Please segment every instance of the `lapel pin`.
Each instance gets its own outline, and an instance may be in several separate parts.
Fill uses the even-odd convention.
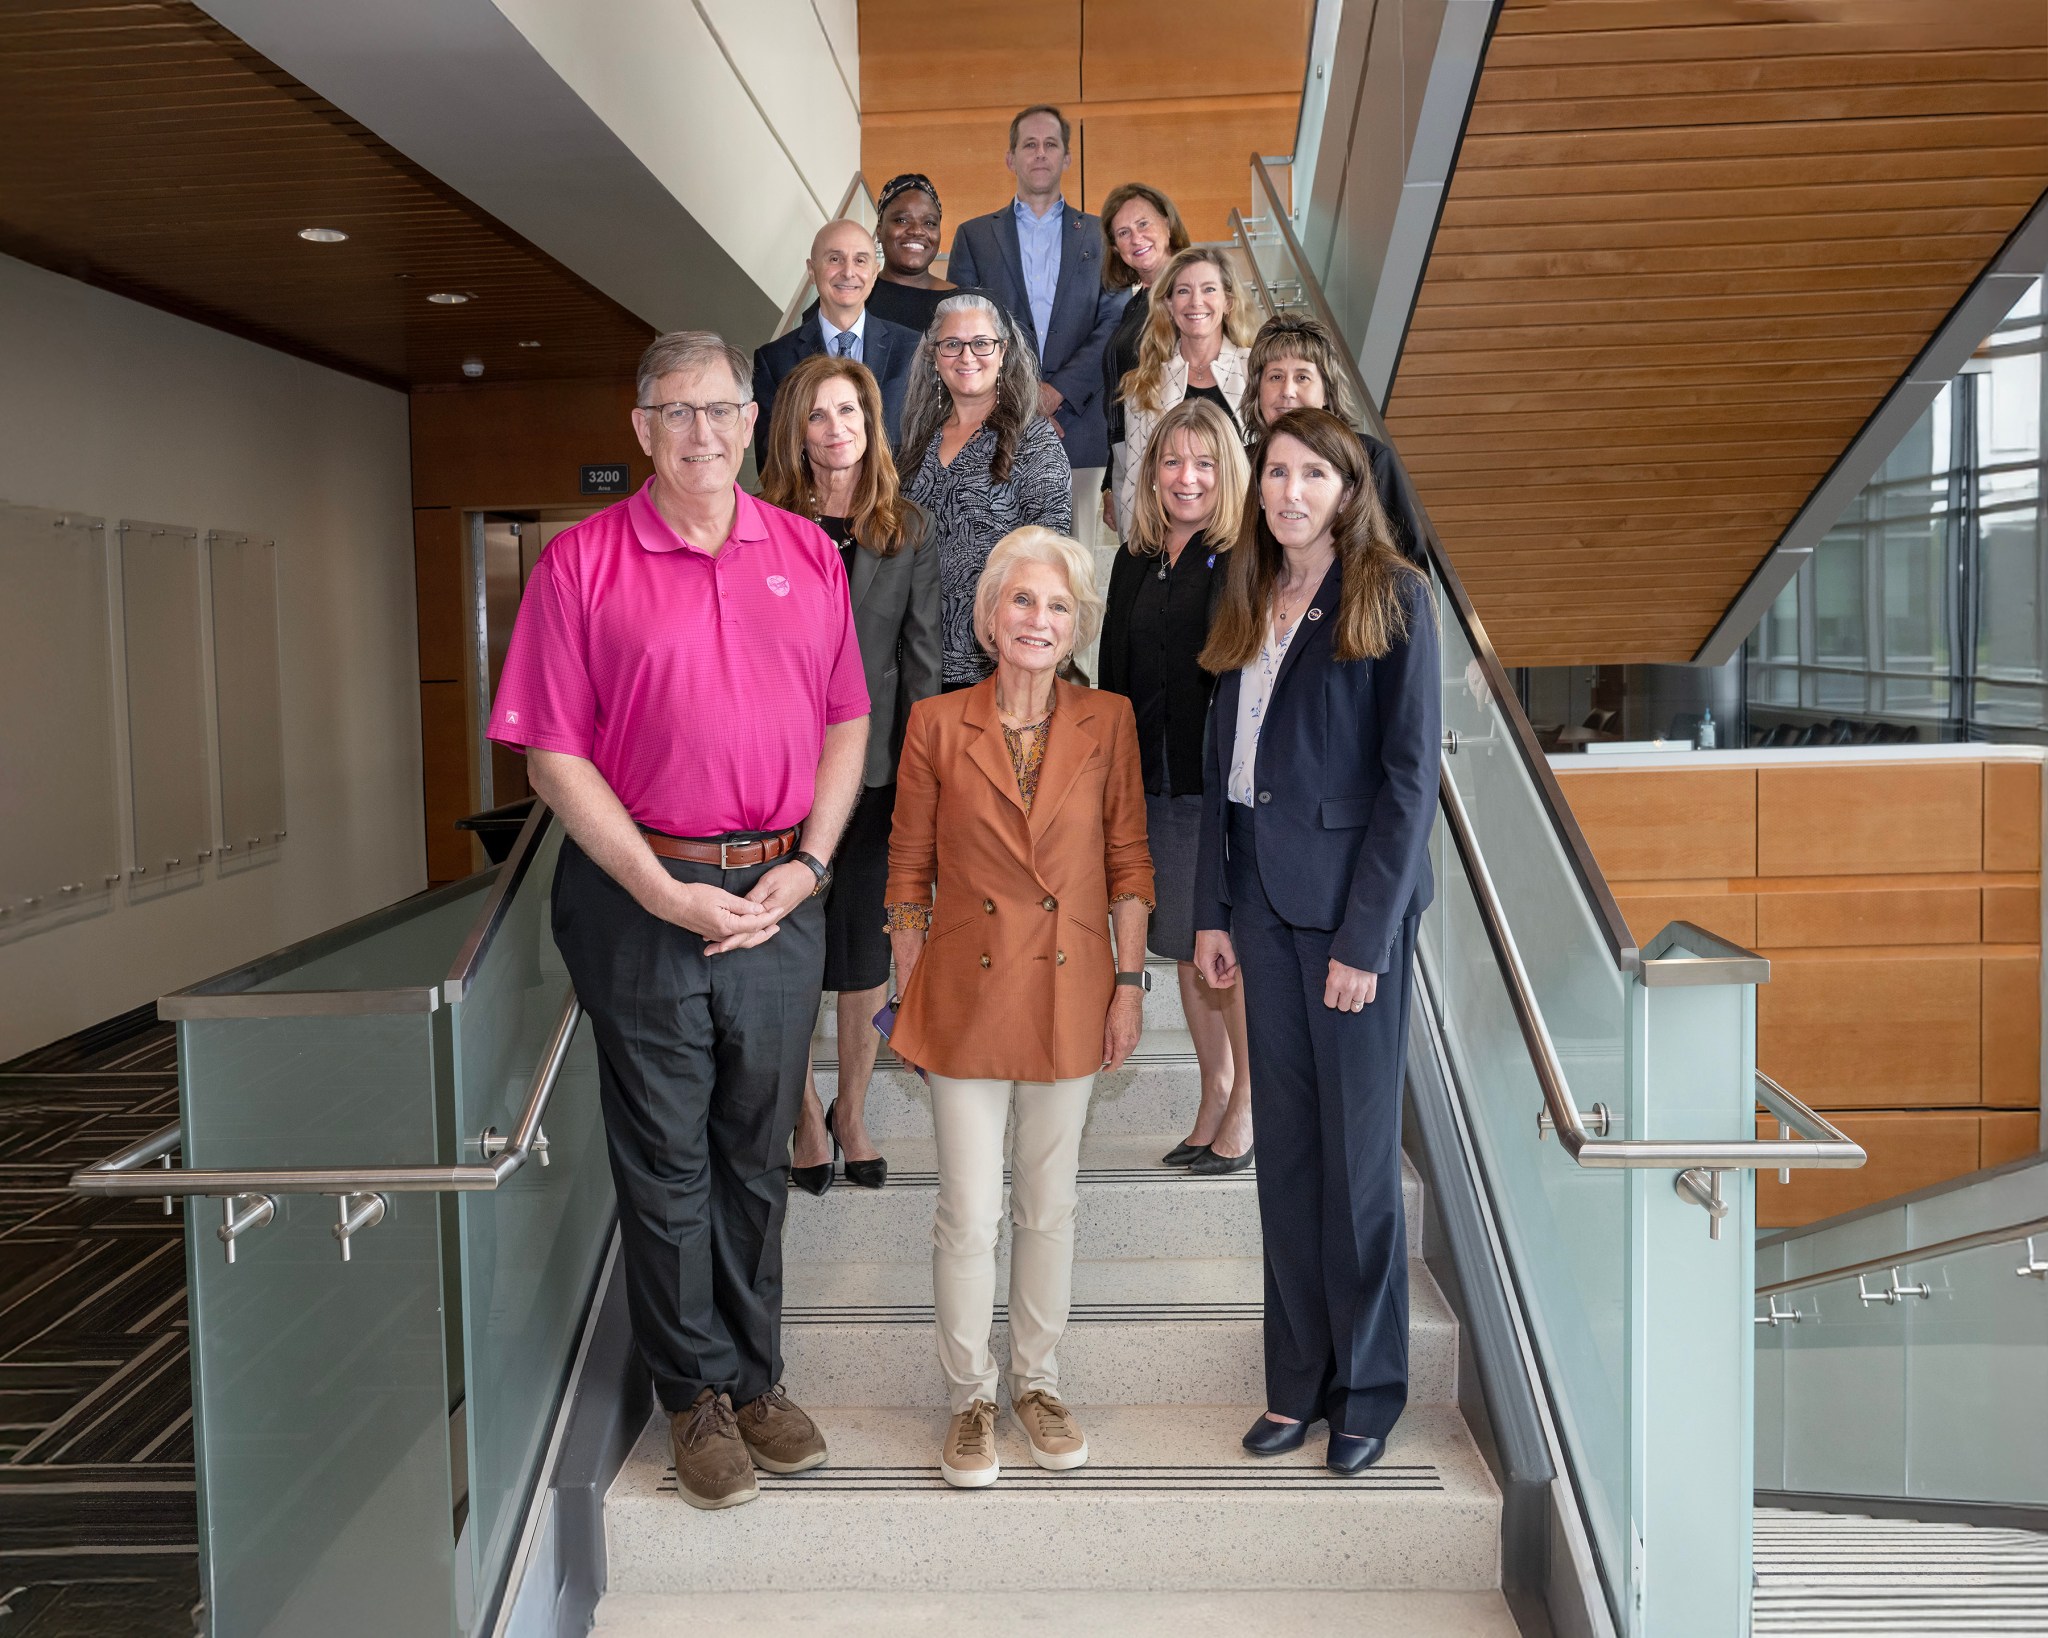
[[[1319,620],[1322,616],[1322,610],[1318,607],[1312,607],[1307,612],[1307,618],[1312,621]]]

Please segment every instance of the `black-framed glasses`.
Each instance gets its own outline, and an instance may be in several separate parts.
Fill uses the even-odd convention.
[[[977,336],[970,339],[951,337],[941,340],[934,345],[939,356],[955,360],[970,349],[976,358],[989,358],[1004,344],[999,338],[987,336]]]
[[[736,424],[743,405],[727,401],[696,404],[685,401],[672,401],[659,404],[636,406],[642,411],[656,417],[667,431],[677,434],[689,430],[698,415],[703,415],[713,430],[728,431]]]

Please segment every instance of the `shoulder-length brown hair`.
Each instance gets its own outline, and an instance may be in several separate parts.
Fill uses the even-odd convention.
[[[1191,237],[1175,205],[1164,193],[1146,183],[1127,182],[1112,189],[1105,199],[1099,215],[1105,248],[1102,279],[1105,289],[1135,289],[1142,282],[1137,272],[1126,263],[1118,250],[1113,237],[1113,221],[1123,207],[1137,198],[1153,206],[1167,230],[1169,257],[1191,246]]]
[[[1248,442],[1255,442],[1265,431],[1260,408],[1260,382],[1267,367],[1275,361],[1298,360],[1312,365],[1324,380],[1325,406],[1348,425],[1356,426],[1361,418],[1346,372],[1339,366],[1337,346],[1327,330],[1314,318],[1280,315],[1265,321],[1253,339],[1246,365],[1246,384],[1239,415]]]
[[[1152,283],[1148,313],[1141,334],[1138,364],[1121,379],[1118,393],[1128,403],[1149,413],[1159,410],[1167,362],[1177,350],[1179,335],[1169,304],[1173,283],[1192,266],[1207,265],[1216,269],[1227,307],[1222,330],[1226,341],[1238,347],[1247,346],[1252,334],[1248,296],[1223,250],[1209,246],[1197,246],[1175,253]]]
[[[925,521],[917,507],[900,494],[897,472],[888,447],[881,396],[875,377],[863,364],[849,358],[818,354],[802,360],[778,386],[773,404],[760,483],[762,501],[815,521],[820,516],[815,497],[817,484],[808,457],[804,433],[820,387],[839,378],[851,384],[861,408],[868,443],[855,487],[849,524],[857,544],[885,558],[922,541]]]
[[[1333,639],[1334,656],[1339,662],[1381,657],[1408,635],[1411,604],[1433,619],[1427,581],[1396,547],[1373,481],[1368,454],[1356,433],[1326,409],[1298,409],[1279,417],[1260,439],[1252,461],[1254,492],[1274,441],[1282,437],[1294,438],[1331,467],[1347,489],[1331,525],[1342,584]],[[1266,635],[1276,586],[1284,564],[1284,550],[1269,530],[1262,506],[1248,509],[1236,547],[1229,553],[1227,581],[1199,665],[1215,675],[1239,668],[1255,660]]]
[[[1213,541],[1235,542],[1240,534],[1250,476],[1241,440],[1228,415],[1211,401],[1189,398],[1166,411],[1155,427],[1141,462],[1127,547],[1135,555],[1156,555],[1164,551],[1170,528],[1159,493],[1159,469],[1169,445],[1184,432],[1216,462],[1214,509],[1204,534]]]

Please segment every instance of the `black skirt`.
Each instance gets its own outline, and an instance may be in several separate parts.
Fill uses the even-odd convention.
[[[884,925],[889,843],[896,785],[864,787],[833,859],[833,883],[826,896],[826,953],[822,989],[835,992],[864,991],[888,984],[892,949]]]

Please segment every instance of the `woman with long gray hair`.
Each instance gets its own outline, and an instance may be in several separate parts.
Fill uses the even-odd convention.
[[[941,583],[942,687],[948,691],[980,682],[992,665],[974,633],[974,592],[994,544],[1015,529],[1035,525],[1068,535],[1072,526],[1072,472],[1056,427],[1040,413],[1035,349],[1003,311],[985,296],[966,292],[943,299],[915,356],[905,402],[900,468],[907,493],[929,520],[929,549],[937,549]]]

